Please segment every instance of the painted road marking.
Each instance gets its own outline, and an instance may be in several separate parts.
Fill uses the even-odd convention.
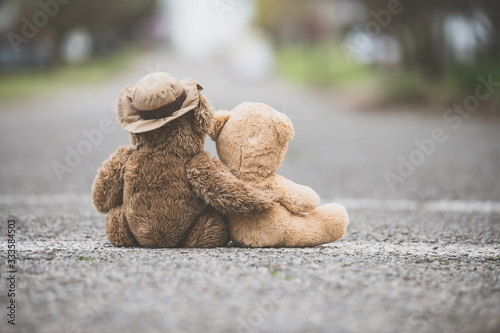
[[[358,210],[365,209],[370,210],[393,211],[424,211],[447,212],[482,213],[483,214],[500,213],[500,202],[488,201],[449,201],[445,200],[439,201],[394,200],[361,199],[349,198],[337,198],[330,200],[322,199],[322,203],[335,202],[342,204],[348,209]],[[0,205],[13,205],[24,204],[28,206],[33,205],[50,205],[70,203],[83,204],[91,205],[91,198],[90,194],[50,194],[36,195],[32,194],[26,195],[0,195]]]

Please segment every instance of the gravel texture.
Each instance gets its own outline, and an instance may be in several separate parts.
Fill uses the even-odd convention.
[[[29,210],[32,215],[12,215],[19,222],[16,227],[19,256],[18,286],[19,304],[16,328],[8,327],[2,321],[2,332],[137,332],[142,331],[239,332],[496,332],[500,327],[500,247],[497,241],[500,234],[500,215],[458,214],[407,211],[351,210],[352,223],[345,239],[332,244],[312,248],[246,249],[233,247],[212,249],[121,249],[111,247],[103,233],[104,217],[94,212],[87,198],[79,196],[68,196],[64,209],[60,209],[60,199],[51,204],[43,200],[31,200],[30,205],[10,203],[8,209],[15,211]],[[7,304],[8,298],[2,292],[0,304]],[[1,290],[7,290],[7,279],[2,279]]]

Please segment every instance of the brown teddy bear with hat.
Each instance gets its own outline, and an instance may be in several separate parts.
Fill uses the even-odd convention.
[[[130,134],[131,145],[119,147],[103,164],[99,170],[92,189],[93,204],[99,212],[107,214],[105,228],[108,239],[115,246],[172,247],[213,247],[226,245],[229,240],[226,214],[244,215],[268,209],[276,205],[276,197],[272,192],[259,190],[237,179],[227,167],[204,151],[205,136],[211,130],[214,114],[207,99],[200,93],[202,86],[191,78],[179,80],[167,73],[155,73],[146,76],[135,84],[126,86],[120,94],[117,112],[119,121]],[[208,176],[209,185],[198,188],[187,181],[187,169],[191,176],[199,171]],[[202,183],[207,185],[207,178]]]

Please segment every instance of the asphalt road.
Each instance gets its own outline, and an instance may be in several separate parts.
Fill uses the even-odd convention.
[[[256,84],[236,82],[226,70],[213,62],[195,63],[160,50],[142,55],[128,70],[96,86],[68,87],[56,94],[40,95],[0,104],[0,200],[2,259],[0,290],[0,332],[348,332],[500,332],[500,120],[473,114],[454,128],[443,117],[447,109],[428,112],[371,110],[361,112],[348,109],[336,95],[325,89],[301,88],[278,79]],[[123,86],[135,82],[152,70],[168,71],[179,78],[189,76],[198,79],[215,108],[229,109],[243,101],[265,102],[289,115],[297,131],[279,174],[316,189],[324,202],[337,201],[346,205],[352,220],[345,238],[335,243],[304,249],[244,249],[232,247],[213,249],[120,249],[111,247],[104,234],[105,217],[94,211],[90,202],[90,187],[98,167],[118,146],[129,143],[127,135],[116,122],[112,108]],[[7,273],[8,219],[16,219],[17,273]],[[16,326],[8,324],[9,300],[15,299]],[[87,148],[86,155],[66,162],[68,153]],[[100,131],[103,139],[90,142],[84,133]],[[15,297],[9,297],[10,275],[15,274]],[[54,172],[54,165],[65,165],[64,172]],[[439,142],[429,143],[437,129]],[[101,125],[111,119],[112,129]]]

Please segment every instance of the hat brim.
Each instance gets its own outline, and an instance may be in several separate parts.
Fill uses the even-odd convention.
[[[127,85],[122,91],[119,98],[117,110],[118,119],[125,130],[134,133],[141,133],[151,131],[157,129],[178,118],[197,107],[199,104],[199,90],[203,89],[194,79],[186,78],[179,81],[185,90],[186,94],[186,98],[179,109],[179,110],[173,112],[171,116],[157,119],[143,119],[141,118],[133,105],[131,96],[133,91],[134,85]]]

